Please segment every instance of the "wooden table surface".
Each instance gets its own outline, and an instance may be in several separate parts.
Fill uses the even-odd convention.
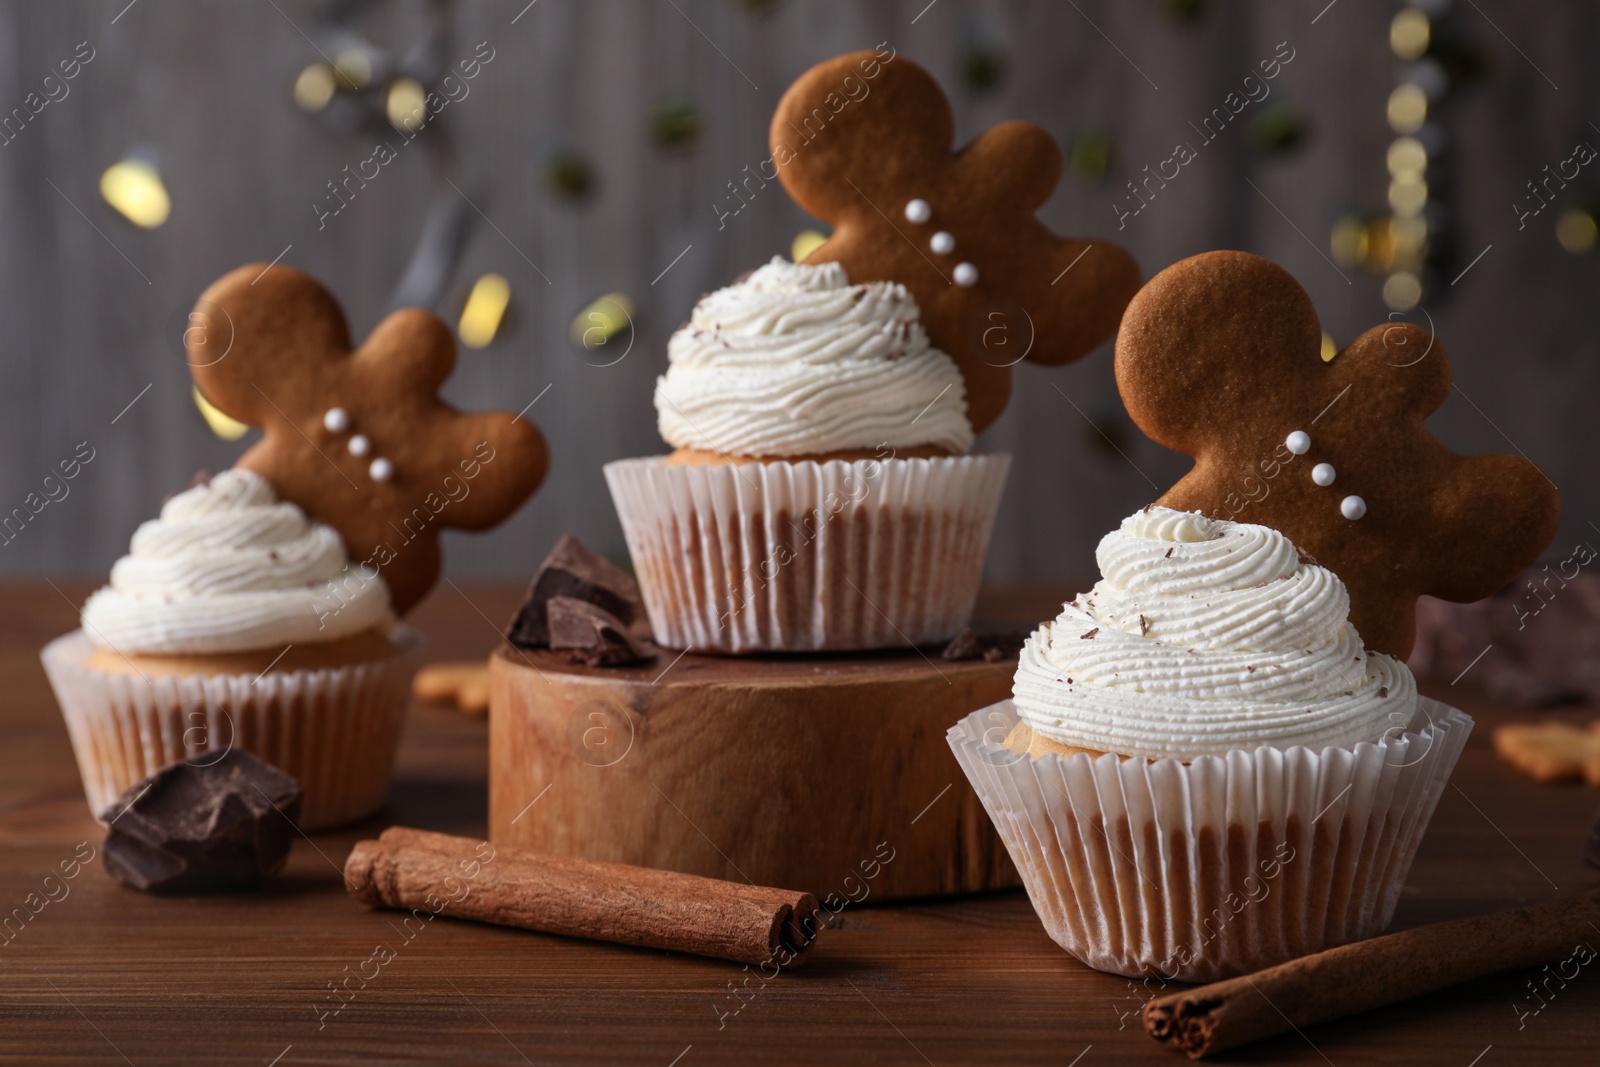
[[[339,867],[353,842],[393,822],[475,836],[486,828],[486,724],[449,711],[417,706],[409,719],[389,808],[364,826],[297,841],[285,875],[259,894],[181,899],[150,897],[116,884],[93,861],[0,950],[0,1064],[299,1064],[368,1063],[539,1064],[590,1063],[693,1067],[710,1064],[1096,1064],[1116,1061],[1183,1062],[1142,1035],[1130,982],[1077,964],[1046,938],[1022,891],[911,904],[850,907],[806,966],[736,997],[740,966],[442,919],[403,942],[392,913],[368,911],[344,895]],[[1580,787],[1541,787],[1509,771],[1490,752],[1487,733],[1494,723],[1534,714],[1474,697],[1463,684],[1431,690],[1475,715],[1478,725],[1412,868],[1394,923],[1399,928],[1570,894],[1600,883],[1578,854],[1600,794]],[[85,586],[0,585],[0,716],[0,915],[18,906],[84,842],[98,849],[102,834],[87,812],[66,733],[36,656],[46,640],[73,627]],[[1581,972],[1537,1014],[1518,1020],[1530,973],[1510,973],[1239,1051],[1228,1062],[1501,1064],[1594,1063],[1600,1050],[1600,972]],[[490,649],[518,591],[445,583],[414,616],[440,658],[470,657]],[[993,617],[1042,618],[1059,602],[1051,590],[1011,590],[979,607]],[[381,941],[397,955],[335,1016],[329,986],[360,967]]]

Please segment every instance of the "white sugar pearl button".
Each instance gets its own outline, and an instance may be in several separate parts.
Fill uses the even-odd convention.
[[[952,234],[946,231],[939,231],[933,235],[930,241],[930,247],[935,254],[947,254],[953,251],[955,247],[955,239]]]
[[[350,417],[344,408],[334,407],[325,412],[323,423],[328,432],[337,434],[345,432],[350,427]]]
[[[1306,432],[1297,430],[1290,433],[1285,440],[1285,445],[1293,455],[1303,455],[1308,452],[1311,445],[1311,439]]]
[[[394,468],[390,460],[381,457],[373,460],[369,467],[368,473],[373,480],[379,482],[386,482],[393,476]]]
[[[978,281],[978,269],[971,263],[964,262],[958,264],[953,271],[953,279],[958,286],[971,287]]]
[[[1341,501],[1340,508],[1341,513],[1346,519],[1355,520],[1362,518],[1368,512],[1366,503],[1361,496],[1352,495],[1346,497]]]
[[[351,454],[358,457],[365,456],[370,450],[370,440],[364,435],[358,434],[350,438],[348,444],[348,448]]]
[[[931,208],[926,200],[918,198],[910,201],[905,206],[904,213],[907,220],[913,223],[925,223],[931,218]]]
[[[1312,480],[1319,486],[1325,487],[1331,485],[1336,479],[1336,469],[1329,463],[1319,463],[1312,470]]]

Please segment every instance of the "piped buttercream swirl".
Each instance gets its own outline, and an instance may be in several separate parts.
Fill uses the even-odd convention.
[[[737,456],[789,457],[844,451],[933,445],[953,454],[967,452],[974,436],[967,418],[964,381],[953,359],[929,343],[915,299],[903,285],[879,282],[852,285],[840,264],[803,265],[775,258],[742,281],[702,297],[687,324],[668,341],[669,370],[658,380],[655,397],[660,433],[673,447],[714,451]]]
[[[84,630],[91,641],[127,654],[201,654],[255,650],[280,645],[321,643],[348,637],[391,622],[387,587],[375,573],[361,573],[350,565],[341,537],[331,527],[310,520],[296,505],[280,501],[268,481],[250,470],[232,469],[169,499],[157,519],[143,523],[132,537],[129,553],[113,565],[109,584],[92,595],[83,610]]]
[[[1408,723],[1416,705],[1416,685],[1409,669],[1389,656],[1368,652],[1348,619],[1349,594],[1336,574],[1301,559],[1289,539],[1269,527],[1208,519],[1200,514],[1153,507],[1132,515],[1102,540],[1096,553],[1103,579],[1033,634],[1024,646],[1014,680],[1014,703],[1023,720],[1046,737],[1072,746],[1144,758],[1189,757],[1257,746],[1344,746],[1377,739],[1388,730]]]

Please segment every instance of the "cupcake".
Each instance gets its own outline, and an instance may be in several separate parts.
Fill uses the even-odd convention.
[[[1011,852],[1041,920],[1054,941],[1091,967],[1126,975],[1202,982],[1244,973],[1380,932],[1392,916],[1417,846],[1473,723],[1463,712],[1419,696],[1410,670],[1390,656],[1368,651],[1349,621],[1350,599],[1343,582],[1271,528],[1151,506],[1127,519],[1097,547],[1102,580],[1031,635],[1019,659],[1012,699],[974,713],[950,730],[949,742]]]
[[[308,831],[348,822],[377,810],[386,795],[420,639],[395,621],[386,584],[370,565],[352,565],[339,533],[281,499],[263,476],[233,468],[170,498],[157,519],[141,525],[104,586],[90,597],[82,612],[82,628],[47,645],[42,657],[66,719],[90,806],[98,815],[127,788],[177,760],[213,761],[235,746],[252,751],[299,780],[305,792],[299,824]]]
[[[890,282],[852,283],[840,263],[795,264],[776,258],[743,279],[704,297],[668,344],[669,367],[654,392],[661,436],[675,450],[666,457],[618,461],[605,468],[656,638],[667,646],[725,652],[869,649],[946,641],[970,619],[1009,457],[968,455],[974,439],[962,374],[952,358],[929,343],[916,301],[904,286]]]

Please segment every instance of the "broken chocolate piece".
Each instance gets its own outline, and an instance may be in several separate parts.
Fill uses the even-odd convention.
[[[1594,867],[1600,868],[1600,812],[1597,812],[1595,821],[1591,828],[1584,847],[1583,856],[1584,861]]]
[[[185,491],[209,485],[213,475],[207,470],[202,468],[197,470],[191,480],[185,488]],[[163,502],[169,501],[178,494],[174,492],[165,495]]]
[[[102,853],[108,873],[128,885],[145,891],[184,893],[252,888],[283,868],[292,842],[302,794],[300,783],[273,765],[237,748],[219,756],[206,752],[170,765],[130,787],[100,815],[110,825]]]
[[[941,653],[941,658],[947,660],[983,660],[991,663],[1016,659],[1032,631],[1026,629],[998,627],[979,631],[967,626],[948,643]]]
[[[624,630],[644,618],[644,610],[637,585],[628,574],[569,535],[564,535],[544,561],[529,586],[522,605],[504,633],[510,644],[525,648],[539,648],[551,645],[547,605],[552,598],[571,598],[598,606],[621,622]]]
[[[593,666],[614,666],[644,662],[654,658],[654,654],[631,636],[621,619],[593,603],[570,597],[554,597],[547,602],[549,643],[552,650],[566,652],[570,660]]]

